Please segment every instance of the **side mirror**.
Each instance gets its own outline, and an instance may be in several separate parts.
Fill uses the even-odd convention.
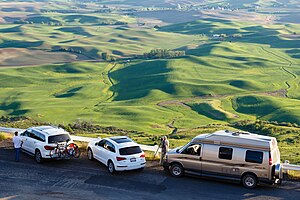
[[[95,146],[98,146],[98,142],[97,143],[96,141]]]

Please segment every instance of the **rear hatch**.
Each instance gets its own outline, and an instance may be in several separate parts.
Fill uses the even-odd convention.
[[[123,164],[133,164],[144,163],[145,161],[145,155],[143,151],[141,150],[140,146],[132,146],[128,147],[120,148],[119,151],[120,156],[117,156],[117,161]]]

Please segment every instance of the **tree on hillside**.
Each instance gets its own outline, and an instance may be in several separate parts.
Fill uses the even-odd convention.
[[[103,60],[111,62],[112,61],[116,61],[116,57],[114,57],[114,56],[109,54],[105,52],[104,51],[101,55],[101,57]]]
[[[166,58],[172,58],[185,56],[185,51],[176,51],[168,49],[155,49],[153,50],[152,50],[148,53],[144,53],[144,57],[147,58],[151,59]]]

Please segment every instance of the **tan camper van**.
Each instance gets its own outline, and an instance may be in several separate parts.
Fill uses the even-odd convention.
[[[196,137],[190,142],[184,146],[172,150],[168,152],[164,168],[168,170],[174,177],[179,177],[185,174],[199,175],[205,177],[219,178],[237,181],[241,182],[246,188],[255,188],[258,183],[280,183],[282,178],[282,166],[280,163],[280,153],[277,144],[277,140],[273,137],[263,136],[246,132],[233,132],[225,130],[227,131],[218,131],[211,134],[203,134]]]

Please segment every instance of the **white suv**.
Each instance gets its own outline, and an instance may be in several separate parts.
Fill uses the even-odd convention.
[[[121,171],[139,169],[143,169],[146,164],[145,155],[138,144],[134,142],[128,137],[120,136],[122,137],[116,137],[106,138],[99,141],[91,141],[88,146],[88,159],[93,160],[94,158],[102,163],[107,166],[109,173],[113,173],[116,171]]]
[[[20,136],[22,139],[23,143],[22,147],[22,151],[34,156],[37,163],[41,163],[45,158],[51,158],[50,152],[57,146],[57,143],[61,143],[63,142],[68,143],[72,142],[69,133],[67,132],[63,129],[55,127],[49,126],[38,126],[40,127],[36,127],[28,128],[27,130],[20,134]]]

